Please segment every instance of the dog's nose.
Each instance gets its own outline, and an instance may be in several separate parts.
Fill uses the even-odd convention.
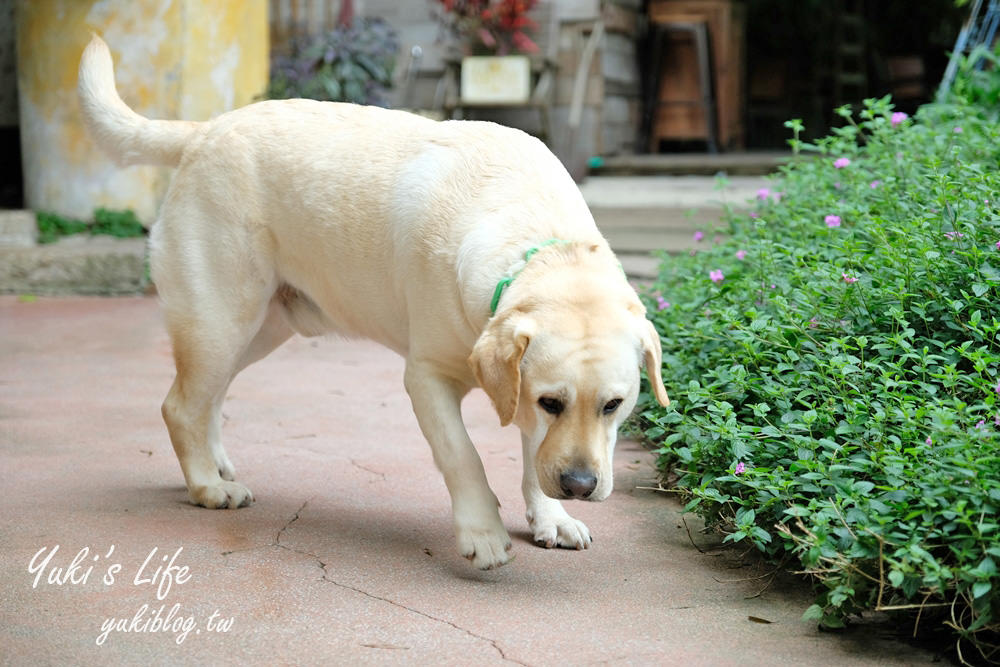
[[[588,471],[580,470],[571,470],[561,474],[560,481],[562,490],[568,498],[586,498],[590,496],[595,489],[597,484],[597,479],[595,475]]]

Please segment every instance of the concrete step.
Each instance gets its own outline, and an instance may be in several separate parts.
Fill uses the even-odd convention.
[[[32,247],[37,244],[38,233],[35,214],[31,211],[23,210],[0,210],[0,248],[16,247],[21,248]]]
[[[722,187],[714,177],[694,176],[601,176],[588,179],[580,188],[599,228],[618,256],[628,276],[641,282],[656,279],[660,260],[653,253],[661,250],[670,253],[685,252],[711,242],[713,236],[725,226],[722,220],[724,206],[728,205],[737,210],[747,210],[758,189],[768,186],[768,181],[762,177],[733,176]],[[702,231],[706,236],[701,242],[694,240],[695,231]]]
[[[80,235],[66,238],[52,244],[29,246],[0,246],[0,293],[49,295],[64,294],[82,294],[105,295],[134,294],[143,292],[147,283],[145,276],[145,238],[116,239],[112,237]]]
[[[595,176],[628,175],[659,175],[663,176],[694,175],[708,176],[723,172],[731,176],[763,176],[774,172],[793,157],[788,151],[753,151],[749,152],[710,154],[697,153],[625,155],[604,158],[599,165],[591,167],[590,174]]]
[[[756,195],[757,190],[768,185],[768,180],[759,176],[735,176],[727,178],[724,184],[714,177],[696,176],[658,176],[640,175],[626,176],[617,175],[587,178],[579,187],[589,208],[639,208],[688,209],[710,207],[720,208],[726,204],[743,207]]]

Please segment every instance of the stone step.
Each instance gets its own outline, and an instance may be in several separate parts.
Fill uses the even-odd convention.
[[[145,238],[120,239],[106,236],[77,235],[63,239],[53,244],[27,246],[0,246],[0,292],[4,293],[49,295],[64,294],[117,295],[141,293],[146,287],[145,268]]]
[[[9,248],[13,247],[22,248],[33,247],[37,242],[38,234],[35,214],[31,211],[23,210],[0,210],[0,248]]]
[[[596,176],[629,175],[694,175],[709,176],[722,172],[732,176],[763,176],[777,171],[779,167],[792,159],[792,153],[785,151],[753,151],[751,152],[708,154],[700,153],[627,155],[606,157],[591,167],[590,174]]]

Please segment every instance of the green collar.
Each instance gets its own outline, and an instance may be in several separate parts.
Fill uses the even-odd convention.
[[[505,290],[523,270],[523,266],[521,269],[499,281],[494,291],[490,306],[491,310],[491,315],[495,314],[501,297]],[[571,241],[553,238],[530,248],[525,252],[524,258],[525,264],[529,261],[533,255],[543,248],[557,244],[567,244]]]

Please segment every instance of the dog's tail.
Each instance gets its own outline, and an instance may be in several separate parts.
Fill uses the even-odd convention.
[[[99,145],[121,165],[137,164],[178,165],[185,148],[198,132],[200,123],[183,121],[150,120],[136,113],[121,100],[115,87],[113,63],[107,44],[95,33],[83,53],[79,67],[78,94],[82,114],[88,129]]]

